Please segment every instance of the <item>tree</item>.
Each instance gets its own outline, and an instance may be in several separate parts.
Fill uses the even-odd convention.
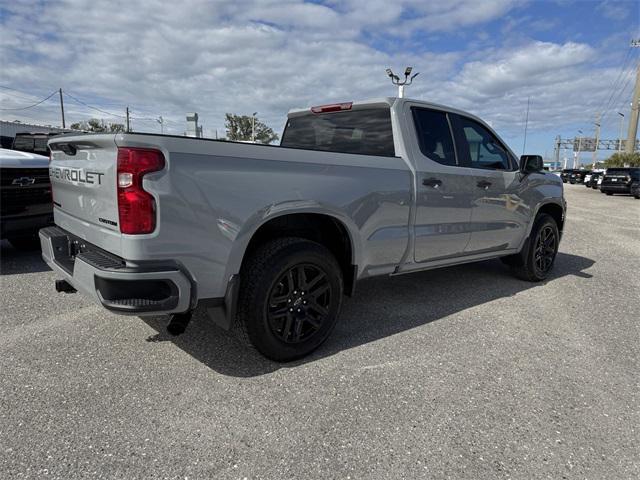
[[[253,117],[249,116],[225,113],[225,126],[227,134],[227,139],[233,141],[248,141],[252,140],[252,127]],[[255,141],[261,143],[268,144],[279,139],[278,135],[267,125],[260,121],[255,117]]]
[[[640,152],[630,153],[626,153],[619,152],[615,153],[605,161],[605,165],[607,168],[614,167],[620,167],[629,166],[636,167],[640,166]]]
[[[70,125],[71,129],[81,130],[86,131],[98,133],[118,133],[125,132],[125,128],[123,124],[115,123],[108,123],[101,119],[93,118],[87,121],[83,121]]]

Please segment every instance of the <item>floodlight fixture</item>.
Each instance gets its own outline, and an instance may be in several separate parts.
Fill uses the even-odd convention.
[[[416,73],[412,76],[410,76],[412,72],[412,68],[413,67],[409,66],[405,68],[404,74],[405,78],[401,81],[399,76],[393,73],[393,71],[389,68],[386,69],[386,73],[391,79],[392,83],[398,87],[398,97],[403,99],[404,93],[404,87],[410,85],[414,78],[420,73]]]

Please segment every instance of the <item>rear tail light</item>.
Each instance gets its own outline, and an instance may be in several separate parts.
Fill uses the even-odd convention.
[[[165,165],[164,155],[159,150],[127,147],[118,149],[117,164],[117,183],[120,232],[126,234],[146,234],[154,231],[156,224],[156,203],[154,197],[143,189],[142,181],[145,174],[162,170]]]
[[[324,113],[340,111],[348,110],[352,110],[352,102],[343,102],[345,103],[340,103],[311,107],[311,112],[318,114],[319,113]]]

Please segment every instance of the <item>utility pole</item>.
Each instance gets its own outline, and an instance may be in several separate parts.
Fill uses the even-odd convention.
[[[578,138],[578,146],[577,155],[574,151],[574,157],[573,168],[574,170],[579,163],[579,158],[581,149],[582,139],[582,134],[583,134],[582,130],[578,130],[578,131],[580,135]]]
[[[129,108],[127,105],[126,110],[126,132],[129,133],[130,131],[130,121],[129,112]]]
[[[555,140],[554,149],[554,164],[556,168],[560,165],[560,136],[558,135]]]
[[[251,139],[254,144],[255,142],[255,121],[257,113],[258,112],[253,112],[252,117],[252,135]]]
[[[594,169],[597,161],[597,156],[600,137],[600,126],[601,128],[600,119],[600,114],[598,114],[597,117],[596,121],[594,125],[596,126],[595,141],[595,146],[592,158],[593,167]]]
[[[620,125],[618,141],[618,152],[622,152],[622,147],[623,139],[622,139],[624,123],[624,114],[620,112],[617,112],[620,117]]]
[[[63,97],[62,88],[59,88],[60,108],[61,108],[62,128],[66,128],[65,119],[64,108]]]
[[[160,124],[161,128],[161,134],[163,134],[163,130],[164,120],[162,116],[159,116],[157,120],[156,121]]]
[[[636,140],[638,125],[639,107],[640,95],[640,63],[639,61],[637,68],[635,85],[631,105],[631,110],[629,120],[629,126],[627,140],[625,146],[625,153],[633,153],[635,150]],[[640,39],[632,40],[631,47],[637,48],[640,47]]]

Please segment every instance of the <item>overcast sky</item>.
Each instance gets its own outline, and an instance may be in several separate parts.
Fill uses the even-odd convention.
[[[59,125],[60,119],[57,95],[33,108],[16,110],[41,100],[60,87],[81,102],[123,116],[126,104],[132,109],[134,130],[160,131],[154,119],[161,114],[168,122],[164,132],[183,134],[186,112],[198,111],[206,136],[224,135],[224,112],[247,114],[257,111],[259,117],[280,133],[289,108],[397,94],[383,71],[388,67],[400,72],[409,64],[420,74],[406,96],[455,106],[473,112],[492,124],[518,154],[522,151],[527,97],[532,97],[526,153],[552,154],[554,136],[573,137],[579,128],[591,135],[596,112],[604,112],[604,137],[618,138],[619,111],[627,115],[640,48],[630,49],[630,39],[640,37],[640,1],[625,1],[427,0],[229,1],[156,0],[134,1],[56,1],[0,0],[0,119]],[[67,124],[92,117],[122,122],[122,118],[95,111],[67,96],[65,103]]]

